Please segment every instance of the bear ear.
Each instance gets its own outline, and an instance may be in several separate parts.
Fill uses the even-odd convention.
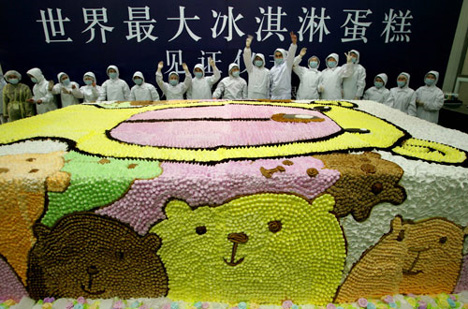
[[[165,209],[166,216],[169,218],[174,217],[179,217],[180,214],[185,212],[192,211],[191,207],[184,201],[180,200],[171,200],[166,204]]]
[[[161,240],[158,235],[155,234],[150,232],[143,238],[143,243],[145,246],[146,247],[153,251],[157,251],[160,248],[161,244]]]
[[[329,194],[323,194],[316,198],[312,202],[312,206],[315,208],[317,208],[328,212],[333,210],[335,205],[335,200],[333,196]]]
[[[33,231],[34,235],[38,240],[44,238],[50,233],[51,229],[45,225],[39,222],[36,222],[33,227]]]
[[[399,215],[398,215],[392,220],[391,225],[392,231],[395,232],[395,231],[398,232],[402,229],[403,221],[402,217]]]

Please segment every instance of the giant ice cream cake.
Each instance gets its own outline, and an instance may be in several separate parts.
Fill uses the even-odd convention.
[[[168,101],[152,105],[136,102],[78,105],[0,126],[0,177],[3,213],[1,226],[0,269],[7,284],[0,285],[0,297],[18,299],[26,295],[34,299],[59,298],[167,297],[175,301],[272,304],[277,305],[289,301],[300,304],[348,303],[363,297],[381,297],[398,294],[435,294],[460,292],[468,288],[468,280],[464,252],[468,221],[467,164],[468,136],[406,115],[370,101],[265,102],[255,101]]]

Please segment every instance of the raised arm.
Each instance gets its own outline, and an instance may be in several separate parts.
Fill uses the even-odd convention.
[[[301,62],[303,57],[306,53],[307,52],[307,48],[302,48],[299,55],[295,57],[293,66],[293,70],[296,74],[301,79],[306,70],[306,68],[299,66],[300,62]]]
[[[246,40],[246,45],[244,49],[243,56],[244,63],[247,71],[248,73],[252,72],[253,67],[252,60],[252,52],[250,48],[253,37],[252,35],[249,35]]]
[[[192,77],[187,65],[185,64],[187,63],[183,63],[182,66],[185,72],[185,78],[183,83],[184,91],[184,92],[188,90],[192,84]]]
[[[162,61],[161,60],[158,64],[158,66],[155,76],[156,74],[156,81],[158,85],[163,92],[165,94],[166,94],[168,85],[163,81],[163,76],[161,71],[164,66],[164,62]]]
[[[290,32],[291,40],[291,44],[288,50],[288,54],[286,62],[289,69],[291,72],[293,67],[295,58],[295,54],[297,50],[297,36],[293,33],[295,32]]]
[[[347,59],[347,63],[341,67],[341,68],[338,74],[342,78],[347,78],[353,75],[354,71],[354,66],[355,66],[352,62],[352,57],[349,53],[345,53],[346,59]]]
[[[210,57],[209,59],[209,63],[213,70],[213,75],[209,77],[208,78],[208,82],[210,85],[211,86],[218,82],[221,76],[220,72],[216,65],[214,60]]]

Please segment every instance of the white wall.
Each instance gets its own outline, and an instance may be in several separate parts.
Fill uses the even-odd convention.
[[[459,67],[461,63],[465,62],[465,66],[468,71],[468,66],[466,65],[466,61],[463,54],[465,43],[468,36],[468,0],[464,0],[462,6],[455,36],[445,76],[443,87],[443,92],[452,92],[454,88],[458,72]]]

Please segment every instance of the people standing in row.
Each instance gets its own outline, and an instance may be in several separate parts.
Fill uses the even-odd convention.
[[[196,77],[193,81],[186,65],[183,65],[187,80],[180,84],[178,73],[172,71],[169,75],[169,83],[162,82],[161,68],[158,64],[156,76],[160,75],[159,85],[168,99],[183,99],[186,91],[188,99],[206,99],[213,98],[236,99],[265,99],[279,97],[291,97],[290,91],[285,89],[290,86],[289,59],[296,52],[297,37],[291,32],[291,43],[289,53],[281,49],[274,50],[275,63],[271,71],[265,68],[265,57],[261,54],[251,54],[252,35],[247,38],[243,56],[249,78],[249,84],[240,75],[240,66],[234,63],[229,66],[229,76],[221,81],[212,95],[210,90],[220,77],[220,72],[210,57],[209,62],[214,74],[206,77],[202,63],[195,65],[193,72]],[[19,100],[9,99],[6,109],[1,113],[11,120],[19,119],[33,115],[35,109],[40,114],[57,108],[53,94],[60,95],[63,107],[79,103],[79,98],[86,102],[94,102],[104,100],[141,100],[156,101],[160,99],[156,88],[145,80],[142,72],[135,72],[133,79],[135,84],[130,91],[126,82],[120,79],[118,68],[112,65],[107,68],[109,79],[100,88],[96,83],[94,72],[84,73],[83,80],[85,85],[80,88],[78,83],[72,82],[65,72],[58,73],[58,83],[54,86],[52,81],[48,82],[38,68],[29,69],[28,74],[34,84],[32,97],[26,99],[28,105],[9,104]],[[359,63],[359,51],[353,50],[346,54],[347,62],[344,66],[338,66],[339,57],[334,52],[327,57],[327,68],[320,73],[319,69],[320,61],[316,56],[309,57],[305,68],[299,65],[308,50],[304,47],[293,62],[293,69],[300,81],[296,99],[303,100],[327,99],[332,100],[347,98],[360,99],[366,71]],[[439,72],[431,71],[425,75],[424,81],[425,85],[415,91],[409,87],[410,74],[403,72],[397,78],[397,87],[387,90],[388,76],[384,72],[375,76],[373,86],[366,90],[363,99],[380,102],[414,116],[436,123],[438,119],[438,112],[443,105],[444,97],[443,92],[436,86],[439,76]],[[9,71],[11,76],[4,77],[8,83],[11,97],[13,86],[21,80],[21,74],[15,71]],[[22,85],[17,87],[23,95],[26,90]]]

